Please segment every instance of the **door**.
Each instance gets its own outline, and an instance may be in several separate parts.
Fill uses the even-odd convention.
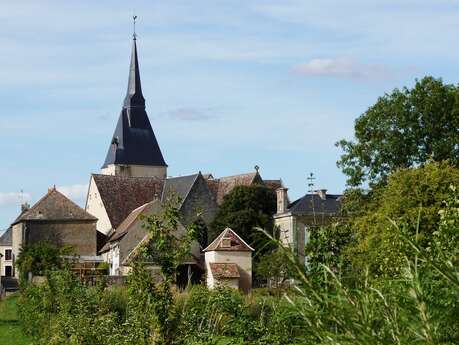
[[[12,266],[5,266],[5,276],[7,277],[11,277],[12,275]]]

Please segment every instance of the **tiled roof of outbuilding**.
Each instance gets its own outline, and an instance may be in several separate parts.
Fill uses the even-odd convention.
[[[217,279],[239,278],[240,274],[236,263],[210,263],[210,267],[212,272],[212,275]]]
[[[10,227],[4,232],[0,238],[0,246],[11,246],[12,244],[12,228]]]
[[[208,247],[203,250],[203,252],[212,251],[254,251],[254,249],[248,245],[245,241],[230,228],[226,228]],[[228,247],[223,246],[222,243],[223,239],[231,239],[231,245]]]
[[[156,177],[130,177],[96,174],[92,175],[96,184],[108,216],[110,220],[112,227],[116,229],[127,216],[135,209],[161,196],[163,188],[164,182]]]
[[[55,220],[63,221],[80,220],[97,221],[97,218],[91,215],[58,191],[56,188],[50,188],[47,194],[34,204],[31,208],[24,212],[15,220],[14,224],[24,221],[57,221]]]

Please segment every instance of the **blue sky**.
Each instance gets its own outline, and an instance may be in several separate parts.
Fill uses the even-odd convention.
[[[307,192],[307,174],[314,171],[317,186],[338,194],[345,188],[345,178],[335,164],[341,152],[333,145],[339,139],[352,137],[354,120],[382,95],[396,87],[411,86],[415,79],[429,74],[455,84],[459,73],[457,40],[459,0],[410,1],[348,0],[297,1],[172,1],[0,1],[0,102],[0,229],[8,226],[18,213],[22,190],[22,199],[34,203],[54,184],[76,202],[83,204],[90,173],[99,171],[118,117],[126,88],[131,44],[133,10],[138,16],[138,44],[143,91],[147,104],[147,111],[169,168],[169,175],[184,175],[198,171],[211,172],[217,177],[251,171],[257,163],[264,178],[282,178],[293,199]]]

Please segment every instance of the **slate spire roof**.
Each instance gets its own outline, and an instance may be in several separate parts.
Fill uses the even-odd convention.
[[[117,125],[109,146],[105,161],[102,168],[104,168],[111,164],[139,165],[156,166],[168,166],[165,162],[145,109],[145,100],[142,93],[136,41],[136,37],[134,35],[132,49],[127,91]]]

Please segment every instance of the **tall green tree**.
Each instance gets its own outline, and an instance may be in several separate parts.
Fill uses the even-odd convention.
[[[449,200],[451,193],[451,186],[459,186],[459,169],[453,167],[444,162],[439,163],[431,162],[422,167],[398,170],[389,177],[387,185],[379,189],[372,198],[364,212],[351,217],[348,221],[354,232],[356,244],[348,249],[347,254],[354,268],[364,270],[367,266],[375,277],[397,276],[403,273],[399,270],[404,266],[406,253],[410,247],[399,235],[400,230],[394,227],[393,221],[403,230],[404,236],[411,240],[416,242],[419,247],[431,253],[435,250],[432,245],[438,235],[438,225],[440,221],[441,212],[445,207],[445,200]],[[449,242],[444,240],[443,244]]]
[[[348,177],[347,183],[351,186],[358,186],[368,182],[371,186],[386,181],[388,175],[396,169],[414,167],[424,164],[430,159],[437,161],[449,160],[451,165],[459,167],[459,92],[457,86],[443,83],[442,79],[436,79],[432,77],[426,77],[421,80],[417,80],[413,88],[396,89],[382,97],[355,121],[355,140],[342,140],[336,143],[344,152],[337,164]]]
[[[267,243],[267,238],[260,232],[253,228],[260,227],[271,233],[273,230],[273,215],[276,211],[276,199],[275,192],[263,185],[255,184],[250,186],[236,186],[230,193],[225,196],[223,201],[217,212],[215,218],[210,227],[209,236],[209,242],[213,241],[226,227],[232,228],[240,236],[257,250]]]

